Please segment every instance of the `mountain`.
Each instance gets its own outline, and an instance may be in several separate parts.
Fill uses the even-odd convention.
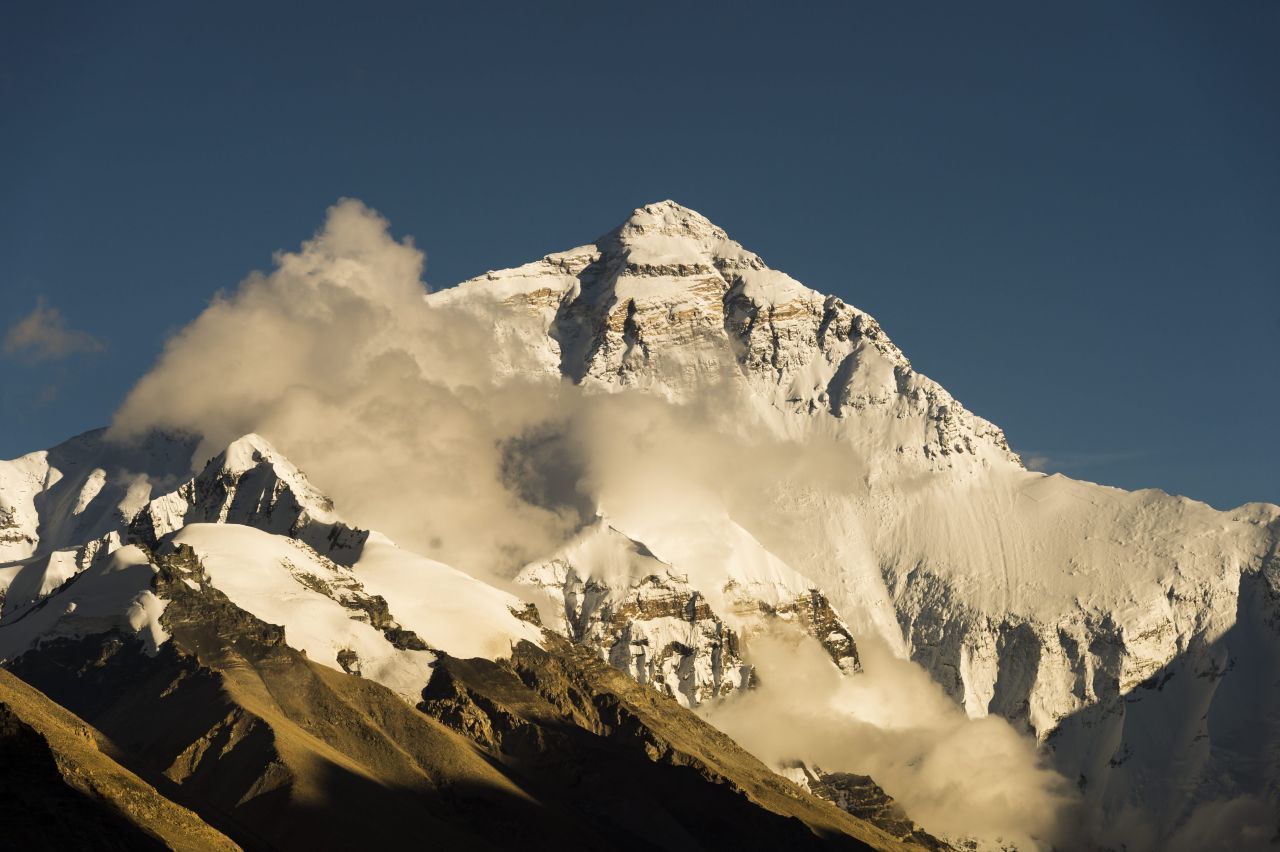
[[[194,835],[248,848],[345,848],[447,842],[473,848],[710,848],[716,845],[906,849],[918,847],[791,785],[674,701],[630,682],[538,628],[536,611],[522,601],[446,566],[400,549],[382,535],[346,526],[306,477],[260,436],[248,434],[208,461],[196,475],[124,514],[98,507],[119,525],[72,551],[70,577],[29,601],[12,597],[0,627],[0,655],[25,696],[94,735],[119,762],[114,775],[154,783],[156,804],[101,805],[89,818],[116,826],[121,849],[148,842],[188,849],[178,830],[156,833],[152,812],[184,813]],[[9,797],[24,834],[5,839],[44,842],[48,814],[25,803],[31,794]],[[35,534],[30,556],[8,566],[12,577],[44,571],[54,556]],[[30,518],[43,493],[23,490],[10,507]],[[95,434],[75,441],[81,450],[102,437]]]
[[[512,270],[490,273],[428,299],[475,312],[512,333],[502,354],[510,369],[557,373],[596,392],[639,391],[683,403],[711,392],[736,395],[740,430],[808,447],[831,442],[846,450],[857,479],[837,489],[815,486],[810,478],[782,479],[727,510],[744,534],[739,542],[722,541],[718,561],[749,565],[759,548],[813,582],[847,618],[854,618],[924,667],[971,717],[999,714],[1042,741],[1060,771],[1080,787],[1098,833],[1118,830],[1133,843],[1156,843],[1196,810],[1244,798],[1275,827],[1280,804],[1277,668],[1280,650],[1280,507],[1253,503],[1228,512],[1154,490],[1131,492],[1026,470],[998,428],[968,411],[936,383],[918,373],[873,318],[834,297],[825,297],[766,265],[702,216],[671,201],[640,208],[618,229],[592,243]],[[685,505],[668,514],[652,503],[609,508],[610,522],[653,553],[669,556],[689,547],[689,531],[722,524],[723,506],[691,518]],[[577,563],[575,576],[606,583],[610,568]]]
[[[944,848],[946,840],[986,848],[1195,848],[1198,837],[1265,846],[1280,826],[1280,507],[1255,503],[1227,512],[1153,490],[1129,492],[1026,470],[1002,433],[914,368],[873,317],[776,272],[698,213],[665,201],[645,207],[595,242],[427,295],[415,308],[451,327],[464,316],[490,336],[467,356],[485,368],[457,394],[492,394],[501,410],[541,397],[557,415],[499,443],[507,495],[481,529],[500,529],[522,504],[569,522],[568,532],[504,578],[461,570],[353,523],[289,459],[296,449],[314,459],[315,444],[248,433],[210,452],[208,437],[151,429],[129,439],[95,432],[0,465],[0,662],[102,733],[121,765],[246,848],[289,848],[328,840],[364,846],[446,836],[466,845],[512,847],[516,836],[602,848],[697,848],[845,842],[856,848]],[[941,771],[948,789],[984,783],[1008,755],[968,755],[945,769],[912,738],[920,707],[872,704],[870,650],[881,646],[921,667],[977,731],[1003,719],[1034,742],[1073,794],[1053,818],[985,833],[939,817],[937,785],[903,780]],[[878,758],[839,746],[764,764],[705,722],[760,695],[859,735],[874,718]],[[862,707],[837,706],[820,689],[762,667],[775,637],[816,646],[824,674],[850,686]],[[460,504],[481,499],[462,481],[435,483]],[[769,747],[792,732],[763,718]],[[429,405],[408,429],[432,429]],[[347,279],[363,258],[340,258]],[[308,291],[290,280],[289,305]]]

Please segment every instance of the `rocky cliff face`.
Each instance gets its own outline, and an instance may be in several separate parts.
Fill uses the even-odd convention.
[[[549,561],[528,566],[517,577],[517,582],[546,597],[555,611],[547,624],[577,643],[590,648],[616,668],[693,708],[752,686],[755,676],[743,650],[753,634],[773,629],[799,629],[819,639],[837,665],[850,673],[858,670],[857,650],[851,633],[822,593],[797,574],[766,589],[748,577],[727,572],[722,576],[693,575],[659,559],[648,548],[600,520]]]
[[[708,385],[743,382],[768,405],[788,413],[874,416],[880,425],[905,420],[895,431],[901,452],[927,462],[960,453],[1014,460],[1001,430],[972,414],[934,382],[917,373],[873,318],[836,298],[823,296],[768,266],[700,214],[669,201],[640,208],[622,226],[588,246],[546,256],[542,260],[515,269],[492,273],[430,296],[432,302],[472,308],[489,318],[498,309],[507,346],[502,358],[510,372],[559,373],[577,382],[609,389],[640,388],[679,400],[706,391]]]
[[[810,767],[801,762],[794,762],[782,767],[782,774],[821,798],[831,802],[841,809],[855,816],[870,821],[898,838],[937,852],[950,852],[953,847],[926,832],[909,818],[898,803],[868,776],[842,772],[827,772],[816,766]]]
[[[740,636],[712,611],[704,598],[683,578],[668,571],[648,575],[619,591],[594,578],[582,575],[570,564],[558,559],[522,573],[521,581],[545,593],[553,601],[560,602],[563,613],[554,623],[570,638],[597,651],[608,663],[692,707],[750,686],[752,671],[740,656]]]

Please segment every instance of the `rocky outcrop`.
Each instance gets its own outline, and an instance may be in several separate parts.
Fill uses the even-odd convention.
[[[725,592],[735,604],[735,611],[746,618],[753,615],[753,607],[767,618],[764,622],[755,622],[747,631],[774,628],[775,621],[794,625],[815,638],[838,667],[848,675],[860,670],[860,662],[854,637],[848,626],[836,612],[825,595],[814,587],[802,595],[773,604],[737,592],[736,584],[730,583]]]
[[[528,566],[517,575],[517,582],[548,598],[557,615],[548,625],[576,643],[592,650],[613,666],[691,708],[750,687],[756,678],[743,647],[753,634],[792,626],[816,637],[839,667],[846,672],[858,671],[859,665],[854,637],[823,594],[813,588],[800,592],[808,583],[801,577],[768,586],[728,576],[695,578],[656,557],[650,549],[600,520],[549,561]],[[694,581],[712,584],[700,589]]]
[[[334,561],[350,566],[358,559],[369,532],[350,527],[336,518],[331,500],[315,489],[301,472],[258,435],[247,435],[232,443],[225,451],[210,459],[201,472],[171,492],[152,499],[129,522],[129,536],[151,545],[166,535],[192,523],[237,523],[300,540]]]
[[[691,707],[747,687],[752,677],[751,667],[742,660],[739,635],[712,611],[706,600],[685,579],[666,570],[659,574],[648,574],[621,590],[590,577],[584,579],[572,565],[555,560],[523,573],[520,581],[562,602],[562,616],[554,626],[575,642],[590,648],[618,669]]]
[[[951,852],[952,846],[926,832],[912,821],[899,804],[868,776],[842,772],[826,772],[816,766],[810,767],[801,762],[791,762],[781,768],[781,773],[817,796],[831,802],[841,809],[880,828],[891,835],[934,852]]]

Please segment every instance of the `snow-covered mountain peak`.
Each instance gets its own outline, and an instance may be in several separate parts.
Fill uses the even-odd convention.
[[[611,233],[630,238],[654,233],[669,236],[686,236],[701,239],[710,238],[728,240],[727,233],[701,214],[672,200],[668,199],[636,208],[630,217]]]
[[[257,466],[264,461],[274,463],[284,459],[266,439],[255,433],[249,433],[234,441],[216,458],[221,460],[219,467],[233,474],[241,474]]]
[[[977,463],[1021,466],[998,427],[970,413],[939,385],[916,371],[874,318],[837,297],[825,295],[768,266],[704,216],[666,200],[637,209],[625,222],[592,244],[552,254],[517,268],[489,273],[427,297],[429,307],[470,312],[495,329],[497,372],[539,378],[564,377],[587,389],[611,391],[635,388],[683,403],[697,398],[712,384],[745,398],[762,421],[755,426],[788,437],[807,430],[830,431],[834,417],[837,431],[865,447],[865,455],[927,468],[970,467]]]
[[[451,567],[400,548],[383,535],[347,526],[303,473],[261,435],[250,433],[232,442],[189,479],[128,513],[117,513],[115,526],[100,538],[0,567],[0,665],[49,640],[81,638],[112,630],[142,639],[149,654],[169,639],[161,620],[173,595],[204,595],[214,590],[245,611],[283,629],[288,642],[318,663],[372,679],[415,701],[428,679],[436,653],[497,658],[521,641],[539,643],[542,631],[525,601]],[[61,447],[38,456],[60,457]],[[76,512],[68,499],[61,511]],[[0,478],[0,497],[7,498]]]
[[[637,208],[625,222],[594,242],[607,260],[619,263],[632,273],[646,271],[655,275],[667,271],[694,271],[710,274],[725,266],[752,266],[763,269],[763,262],[731,239],[725,231],[700,214],[673,201],[668,200]]]
[[[248,434],[231,443],[226,449],[209,460],[200,473],[171,492],[155,497],[131,520],[131,533],[143,541],[154,541],[192,523],[237,523],[300,539],[339,563],[349,564],[357,558],[369,533],[345,525],[334,511],[332,501],[312,485],[305,475],[259,434]]]
[[[269,470],[271,475],[289,490],[313,520],[333,523],[339,519],[334,513],[331,500],[314,487],[304,473],[260,435],[249,433],[234,441],[221,453],[209,461],[200,477],[220,476],[241,477],[255,470]]]

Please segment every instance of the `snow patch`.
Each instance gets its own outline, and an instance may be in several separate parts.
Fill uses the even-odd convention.
[[[398,649],[378,630],[360,618],[361,614],[319,590],[352,579],[352,572],[325,559],[301,542],[242,525],[197,523],[181,528],[173,538],[173,543],[189,545],[195,551],[215,587],[228,596],[232,603],[266,622],[284,627],[287,644],[306,653],[310,659],[334,669],[345,670],[338,657],[354,651],[362,674],[415,701],[429,679],[434,656],[430,652]],[[393,606],[391,614],[400,617]]]
[[[381,535],[372,534],[353,570],[368,592],[385,598],[395,616],[405,628],[413,630],[430,646],[460,658],[479,657],[495,659],[509,655],[512,646],[523,639],[541,645],[540,628],[515,617],[512,611],[522,611],[526,605],[524,601],[444,564],[400,548]]]

